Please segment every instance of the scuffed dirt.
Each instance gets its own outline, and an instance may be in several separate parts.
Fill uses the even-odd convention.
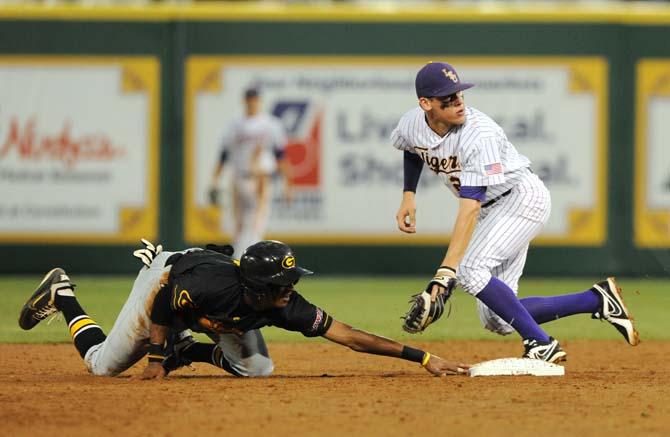
[[[195,372],[184,368],[162,381],[142,381],[135,379],[144,366],[144,360],[118,378],[91,377],[72,345],[0,345],[0,422],[5,436],[124,435],[264,435],[283,436],[316,435],[399,436],[420,435],[485,436],[577,435],[581,437],[609,435],[646,436],[670,435],[670,342],[645,342],[634,348],[615,341],[574,341],[561,343],[568,354],[565,377],[433,378],[414,363],[356,353],[335,345],[321,343],[269,344],[276,368],[274,376],[264,379],[243,379],[231,377],[215,367],[197,362]],[[455,341],[446,343],[417,344],[435,353],[472,363],[495,358],[518,356],[522,350],[518,341]]]

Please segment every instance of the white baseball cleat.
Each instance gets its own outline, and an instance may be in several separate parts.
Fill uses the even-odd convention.
[[[635,327],[633,317],[627,309],[623,301],[621,290],[616,283],[614,277],[609,277],[607,280],[599,282],[592,287],[593,291],[600,295],[602,303],[601,307],[598,312],[593,313],[592,318],[597,319],[606,320],[616,328],[624,337],[629,344],[633,346],[637,345],[640,341],[638,332]]]

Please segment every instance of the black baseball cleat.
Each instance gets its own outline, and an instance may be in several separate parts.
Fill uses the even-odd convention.
[[[525,339],[523,342],[525,350],[522,358],[539,359],[551,363],[557,363],[566,360],[567,355],[561,348],[557,340],[551,337],[549,342],[544,342],[534,339]]]
[[[623,301],[621,290],[616,283],[615,278],[611,277],[606,280],[593,285],[591,290],[598,294],[601,298],[601,308],[596,312],[592,314],[592,318],[596,319],[605,320],[614,326],[623,336],[630,345],[635,346],[640,343],[639,334],[635,327],[633,318],[627,309]]]
[[[71,295],[74,287],[64,270],[60,268],[55,268],[48,272],[45,276],[37,289],[23,307],[19,317],[19,326],[25,330],[30,330],[40,322],[58,310],[54,302],[56,291],[68,289]]]

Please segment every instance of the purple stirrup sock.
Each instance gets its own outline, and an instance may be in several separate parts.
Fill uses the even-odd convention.
[[[586,313],[593,313],[599,310],[601,305],[600,297],[592,290],[588,290],[583,292],[565,295],[546,297],[531,297],[520,299],[522,304],[532,316],[537,323],[540,324],[575,314]]]
[[[523,339],[535,339],[539,341],[546,342],[550,341],[549,337],[540,327],[515,295],[511,288],[493,276],[484,289],[475,296],[500,317],[508,323],[520,334]]]

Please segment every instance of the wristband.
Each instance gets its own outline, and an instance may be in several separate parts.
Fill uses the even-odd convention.
[[[431,354],[428,352],[426,352],[423,357],[423,358],[421,362],[422,367],[425,367],[428,363],[431,357]]]
[[[451,267],[446,265],[441,265],[437,270],[445,269],[449,270],[455,274],[456,274],[456,270],[455,269]]]
[[[162,362],[165,357],[164,345],[160,344],[150,343],[148,349],[147,355],[149,363],[156,362]]]
[[[417,349],[407,346],[403,346],[401,357],[403,359],[419,363],[422,363],[427,353],[421,350]]]

